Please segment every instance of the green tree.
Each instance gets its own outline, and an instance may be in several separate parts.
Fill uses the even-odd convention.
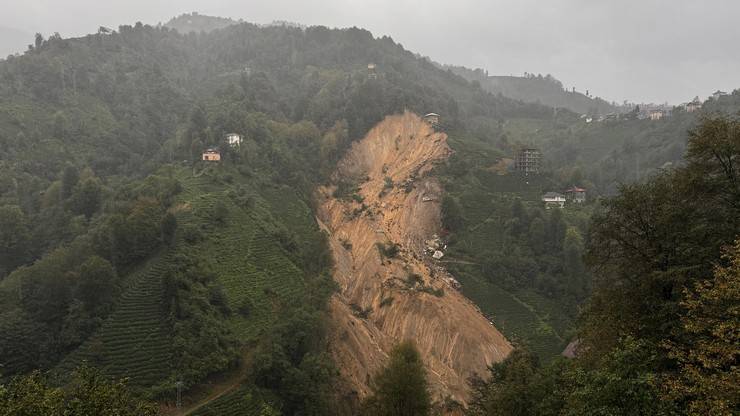
[[[545,222],[541,218],[537,217],[532,220],[529,227],[528,234],[529,245],[533,250],[536,254],[540,254],[544,252],[546,239]]]
[[[5,206],[0,206],[0,277],[1,277],[23,263],[26,259],[29,247],[30,237],[30,233],[25,214],[18,206],[7,205]]]
[[[154,416],[160,413],[156,405],[136,398],[130,391],[125,381],[109,381],[98,371],[88,367],[82,367],[75,370],[71,384],[66,388],[51,387],[38,371],[26,376],[16,377],[7,386],[0,385],[0,416],[35,415],[55,416],[98,415],[139,416]]]
[[[61,183],[61,198],[64,200],[68,199],[72,194],[79,180],[79,173],[77,169],[74,165],[67,165],[64,170],[62,174]]]
[[[457,232],[463,227],[464,223],[462,212],[462,208],[459,203],[455,198],[446,195],[442,200],[441,210],[442,216],[442,225],[451,232]]]
[[[388,364],[374,379],[372,385],[372,393],[363,404],[365,414],[376,416],[421,416],[430,414],[431,400],[426,377],[426,371],[419,352],[411,341],[407,341],[398,345],[391,351]]]
[[[74,294],[76,298],[82,301],[88,311],[93,315],[103,315],[110,309],[118,293],[117,278],[116,272],[110,262],[98,256],[92,256],[80,266],[77,276],[77,283]]]
[[[0,416],[35,415],[60,416],[64,416],[64,395],[61,389],[49,388],[39,372],[37,371],[25,377],[18,377],[14,379],[7,385],[0,385]]]
[[[75,214],[82,215],[89,219],[99,209],[102,199],[101,194],[102,190],[102,186],[99,179],[95,178],[87,178],[81,182],[76,186],[70,199],[70,207]]]
[[[582,296],[584,289],[584,275],[585,271],[582,259],[584,248],[583,240],[577,228],[573,227],[568,227],[565,236],[563,244],[563,259],[564,269],[567,279],[567,289],[569,293],[578,297]]]
[[[715,267],[714,278],[698,282],[692,290],[687,290],[682,305],[686,313],[682,319],[682,326],[687,335],[686,342],[668,342],[669,355],[679,362],[679,377],[668,377],[666,381],[669,388],[669,400],[685,403],[690,416],[708,415],[726,416],[737,414],[740,409],[740,368],[737,364],[740,341],[740,239],[734,245],[726,250],[724,258],[728,265]]]
[[[175,234],[178,226],[177,218],[171,212],[167,212],[162,219],[161,227],[162,237],[163,241],[167,244],[171,245],[174,241]]]
[[[567,399],[567,415],[578,416],[601,415],[645,415],[645,416],[674,414],[670,403],[660,400],[659,376],[656,370],[660,355],[655,345],[631,338],[619,339],[618,345],[606,355],[601,358],[599,363],[594,368],[584,367],[577,368],[570,378],[572,389]]]
[[[533,415],[536,402],[533,398],[532,389],[539,363],[537,357],[529,351],[516,348],[503,362],[495,364],[490,368],[491,374],[490,380],[486,382],[478,380],[473,383],[473,395],[468,413],[472,416],[526,416]]]
[[[675,337],[680,331],[681,302],[684,289],[703,279],[712,272],[712,265],[721,256],[721,247],[732,244],[740,227],[740,194],[736,177],[740,177],[740,167],[730,162],[740,157],[740,121],[723,117],[704,119],[702,125],[691,135],[686,167],[661,174],[644,183],[622,186],[619,195],[605,202],[604,209],[594,215],[587,257],[590,263],[598,272],[594,291],[586,308],[582,329],[583,340],[588,346],[589,354],[602,355],[615,345],[620,335],[629,335],[656,343]]]
[[[143,401],[135,397],[128,388],[126,380],[111,381],[98,371],[92,368],[83,366],[76,370],[73,379],[66,396],[65,415],[106,415],[129,416],[154,416],[160,412],[155,404]]]
[[[135,203],[127,216],[119,215],[114,216],[110,219],[112,232],[113,250],[116,265],[126,265],[132,262],[150,255],[155,248],[160,244],[162,235],[161,231],[162,211],[161,204],[155,198],[141,197]]]

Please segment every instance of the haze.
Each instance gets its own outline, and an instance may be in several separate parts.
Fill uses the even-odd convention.
[[[273,0],[269,2],[226,0],[203,1],[187,0],[173,2],[158,0],[131,0],[120,2],[31,0],[20,2],[3,0],[0,28],[0,56],[23,51],[36,31],[47,35],[56,31],[66,37],[95,32],[100,25],[116,28],[120,24],[165,22],[175,15],[191,11],[260,23],[282,20],[334,27],[358,26],[368,29],[376,36],[389,35],[409,49],[443,63],[483,68],[496,75],[532,73],[552,74],[568,88],[574,87],[611,101],[658,102],[681,103],[697,95],[703,97],[718,89],[730,91],[740,86],[740,55],[735,52],[740,39],[740,25],[735,24],[740,12],[740,2],[718,0],[705,2],[642,0],[611,2],[595,2],[575,0],[554,2],[470,0],[455,1],[377,0],[371,2],[355,0],[327,0],[320,3],[291,0]]]

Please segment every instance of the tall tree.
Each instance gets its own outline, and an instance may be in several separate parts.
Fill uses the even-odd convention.
[[[391,352],[388,365],[373,380],[372,395],[367,398],[363,406],[365,414],[376,416],[424,416],[430,414],[431,402],[424,366],[420,355],[412,341],[406,341],[396,346]]]
[[[688,412],[691,416],[708,415],[729,416],[740,412],[740,368],[737,364],[740,357],[740,268],[740,239],[727,249],[723,259],[729,264],[716,267],[713,278],[699,282],[692,291],[687,290],[682,306],[686,312],[682,320],[682,326],[687,335],[684,343],[672,342],[668,344],[670,356],[678,361],[680,369],[679,377],[669,377],[667,381],[670,393],[669,398],[679,402],[686,403]]]

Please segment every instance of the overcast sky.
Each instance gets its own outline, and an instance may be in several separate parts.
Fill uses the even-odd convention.
[[[191,11],[260,23],[282,20],[334,27],[358,26],[372,31],[376,36],[389,35],[408,49],[426,55],[439,62],[487,69],[492,74],[551,73],[567,87],[617,101],[681,103],[697,95],[705,97],[718,88],[729,92],[740,86],[740,0],[560,0],[556,1],[514,0],[283,0],[258,1],[248,0],[0,0],[0,28],[28,34],[60,32],[65,37],[95,32],[100,25],[116,28],[120,24],[167,22],[172,16]],[[30,36],[18,48],[31,42]]]

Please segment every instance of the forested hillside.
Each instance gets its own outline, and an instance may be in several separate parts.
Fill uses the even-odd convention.
[[[169,21],[163,25],[168,28],[176,30],[182,34],[186,34],[190,32],[209,32],[218,29],[220,29],[239,23],[232,19],[202,15],[196,12],[193,12],[180,15],[169,20]]]
[[[643,183],[621,186],[618,195],[605,201],[593,217],[588,237],[587,258],[594,274],[593,291],[584,309],[577,329],[578,341],[573,349],[575,360],[560,359],[546,364],[525,348],[513,352],[507,360],[491,368],[491,380],[476,383],[470,415],[591,415],[595,414],[704,415],[734,415],[740,411],[738,358],[740,285],[740,192],[736,160],[740,157],[740,137],[737,117],[716,116],[705,120],[691,133],[685,166],[656,174]]]
[[[172,401],[179,380],[194,399],[207,390],[199,385],[214,373],[232,374],[251,394],[255,410],[267,402],[284,410],[325,412],[333,370],[322,354],[322,312],[329,289],[328,258],[310,210],[313,186],[323,182],[346,147],[384,116],[408,109],[442,112],[449,127],[461,126],[471,117],[551,117],[548,108],[497,98],[417,58],[388,38],[376,39],[360,29],[260,27],[245,23],[200,35],[138,24],[75,39],[39,36],[26,54],[0,62],[0,141],[2,145],[2,283],[3,338],[0,347],[5,378],[40,367],[57,383],[83,361],[99,367],[106,375],[131,377],[131,387],[153,399]],[[215,165],[199,162],[202,150],[220,145],[223,161]],[[224,145],[224,133],[239,132],[245,139],[237,149]],[[368,79],[367,62],[378,64],[378,79]],[[296,345],[295,332],[305,331],[305,340]],[[244,406],[243,395],[231,405]]]
[[[327,354],[327,302],[336,287],[331,278],[332,260],[326,237],[315,221],[319,186],[349,187],[344,179],[330,176],[349,148],[387,115],[438,112],[453,156],[433,170],[443,188],[441,237],[448,250],[439,263],[460,281],[462,290],[516,347],[527,347],[548,362],[574,337],[599,352],[640,339],[651,326],[625,329],[604,317],[604,321],[633,338],[598,337],[574,326],[578,309],[593,287],[608,287],[583,263],[584,252],[615,273],[627,267],[600,257],[609,241],[623,241],[602,228],[633,203],[625,196],[603,203],[595,197],[616,194],[620,184],[642,181],[671,166],[681,166],[689,129],[698,126],[698,114],[678,113],[657,123],[624,117],[610,122],[586,124],[573,112],[503,97],[417,56],[387,37],[375,38],[366,30],[267,26],[205,19],[192,31],[180,23],[168,27],[137,24],[73,39],[37,36],[26,53],[0,61],[0,334],[0,381],[39,370],[43,372],[7,385],[24,391],[26,385],[76,383],[71,371],[87,363],[107,377],[130,377],[128,387],[139,397],[159,401],[167,413],[174,404],[178,385],[185,391],[185,405],[196,414],[343,414],[336,404],[340,372]],[[640,270],[647,277],[655,267],[695,268],[689,283],[706,276],[736,223],[712,223],[714,217],[698,216],[692,226],[710,233],[728,226],[696,263],[683,261],[693,253],[678,243],[661,263]],[[697,148],[689,148],[689,166],[675,175],[713,192],[728,183],[699,181],[701,174],[720,175]],[[560,191],[570,186],[585,186],[590,194],[586,204],[545,211],[539,198],[545,191]],[[649,202],[658,197],[657,221],[666,216],[675,179],[659,179],[633,188]],[[541,173],[523,178],[509,164],[521,145],[536,146],[544,153]],[[737,93],[705,105],[705,113],[736,111],[740,99]],[[715,214],[689,204],[703,215],[734,215],[734,194],[721,193]],[[670,313],[687,282],[672,287],[663,313]],[[649,306],[613,303],[614,314],[650,310]],[[220,148],[221,162],[202,161],[201,154],[208,148]],[[589,311],[611,295],[604,290],[589,301]],[[227,132],[244,138],[238,146],[226,143]],[[676,223],[699,212],[676,210]],[[646,235],[659,258],[664,247]],[[495,387],[496,383],[477,385],[481,395]],[[684,199],[715,197],[685,192]],[[651,348],[663,341],[655,335]]]
[[[603,99],[579,92],[565,88],[561,82],[549,74],[545,76],[525,73],[525,76],[492,76],[482,69],[472,70],[464,67],[448,66],[453,72],[471,81],[478,82],[484,90],[510,98],[533,103],[540,103],[555,108],[565,108],[579,114],[587,114],[593,116],[602,115],[619,112],[619,108]]]

